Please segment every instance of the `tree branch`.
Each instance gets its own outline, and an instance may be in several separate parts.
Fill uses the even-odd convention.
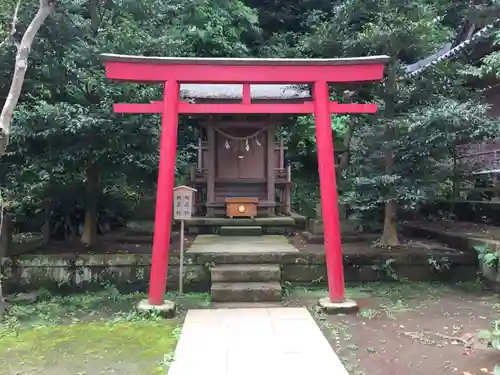
[[[32,44],[39,30],[56,5],[57,0],[40,0],[38,11],[27,28],[18,46],[15,40],[16,27],[18,20],[18,16],[21,0],[18,0],[15,9],[11,25],[11,30],[5,41],[0,44],[0,47],[6,44],[12,39],[17,47],[17,52],[15,60],[15,65],[10,88],[6,99],[0,114],[0,156],[4,155],[8,146],[11,124],[14,110],[17,105],[23,85],[28,63],[28,59],[31,49]],[[2,288],[1,271],[0,273],[0,319],[4,317],[5,303]],[[4,203],[0,194],[0,233],[2,232],[2,228],[5,224],[4,219]]]
[[[18,21],[18,15],[20,7],[21,1],[22,0],[18,0],[16,5],[11,23],[11,29],[9,33],[5,39],[0,44],[0,48],[8,44],[11,40],[18,46],[16,42],[15,41],[15,34],[17,30],[16,29]]]
[[[27,28],[19,45],[15,61],[15,66],[10,88],[0,116],[0,156],[4,155],[8,145],[11,123],[14,110],[18,102],[21,92],[28,63],[28,59],[32,44],[38,31],[54,8],[57,0],[40,0],[39,8],[36,14]]]

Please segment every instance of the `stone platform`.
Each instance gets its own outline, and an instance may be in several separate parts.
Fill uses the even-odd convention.
[[[240,236],[236,237],[230,236],[206,235],[198,235],[193,242],[185,254],[249,254],[272,253],[298,253],[298,249],[291,244],[285,236],[281,235],[249,236]]]
[[[282,236],[253,236],[243,247],[237,237],[227,236],[200,236],[184,256],[184,291],[195,292],[210,292],[213,277],[222,282],[253,282],[253,276],[258,273],[264,282],[278,282],[274,269],[279,266],[282,285],[325,286],[327,279],[325,249],[324,244],[309,244],[305,246],[299,235],[287,239]],[[133,243],[110,243],[102,247],[93,248],[91,253],[81,247],[77,247],[72,243],[65,242],[60,244],[51,244],[44,253],[24,254],[0,259],[0,267],[4,276],[4,287],[7,293],[24,292],[39,288],[65,292],[100,289],[104,283],[115,285],[124,292],[147,290],[152,259],[151,254],[151,245]],[[374,248],[369,241],[343,244],[344,275],[346,282],[366,282],[392,279],[395,273],[399,279],[417,281],[446,281],[450,282],[476,280],[478,267],[477,253],[472,250],[454,249],[426,239],[412,238],[412,246],[390,249]],[[173,244],[170,251],[167,285],[169,291],[178,290],[179,260],[178,244]],[[436,270],[435,264],[444,266]],[[217,267],[226,265],[235,267]],[[256,264],[260,267],[248,267]]]
[[[186,221],[186,226],[189,234],[219,234],[222,227],[262,227],[262,234],[266,235],[289,235],[293,233],[297,230],[305,229],[306,217],[293,213],[291,215],[271,217],[241,218],[213,217],[194,217]]]

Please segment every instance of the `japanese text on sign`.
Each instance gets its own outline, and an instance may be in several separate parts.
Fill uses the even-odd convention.
[[[174,192],[174,220],[186,220],[191,218],[192,212],[192,197],[193,195],[191,191],[181,191],[184,189],[180,189]]]

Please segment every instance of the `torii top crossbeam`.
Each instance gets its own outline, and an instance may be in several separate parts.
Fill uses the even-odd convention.
[[[164,85],[164,96],[162,101],[145,104],[115,104],[115,112],[128,113],[162,113],[162,129],[160,143],[160,159],[153,245],[153,255],[150,280],[149,301],[154,306],[163,302],[166,284],[171,227],[176,149],[179,114],[248,114],[261,113],[314,114],[315,119],[321,198],[325,237],[326,259],[330,301],[341,303],[344,299],[343,261],[340,234],[334,163],[333,141],[330,117],[331,113],[374,113],[377,109],[376,104],[340,104],[329,100],[328,83],[338,83],[375,81],[383,79],[384,64],[390,59],[386,56],[332,59],[265,59],[243,58],[185,58],[133,56],[105,54],[100,55],[105,65],[107,79],[140,83],[160,83]],[[242,103],[189,103],[180,100],[180,83],[231,84],[242,84]],[[313,100],[292,104],[284,102],[264,104],[251,102],[250,84],[313,84]]]
[[[320,80],[324,80],[331,83],[338,82],[357,82],[381,80],[385,64],[388,60],[388,56],[381,56],[349,58],[315,59],[288,59],[230,58],[191,58],[135,56],[108,54],[102,54],[101,58],[105,64],[107,78],[117,80],[133,82],[146,82],[150,83],[176,80],[182,83],[243,83],[247,82],[265,84],[296,83],[310,83]]]

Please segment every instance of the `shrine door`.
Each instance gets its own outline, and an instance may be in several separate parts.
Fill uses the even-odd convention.
[[[266,147],[266,138],[267,132],[263,131],[253,138],[246,140],[227,139],[223,134],[216,133],[217,151],[216,170],[217,168],[217,179],[222,180],[259,180],[263,181],[266,177],[266,167],[265,163]],[[256,133],[259,129],[249,128],[240,128],[236,129],[232,128],[224,131],[234,137],[242,138]]]

